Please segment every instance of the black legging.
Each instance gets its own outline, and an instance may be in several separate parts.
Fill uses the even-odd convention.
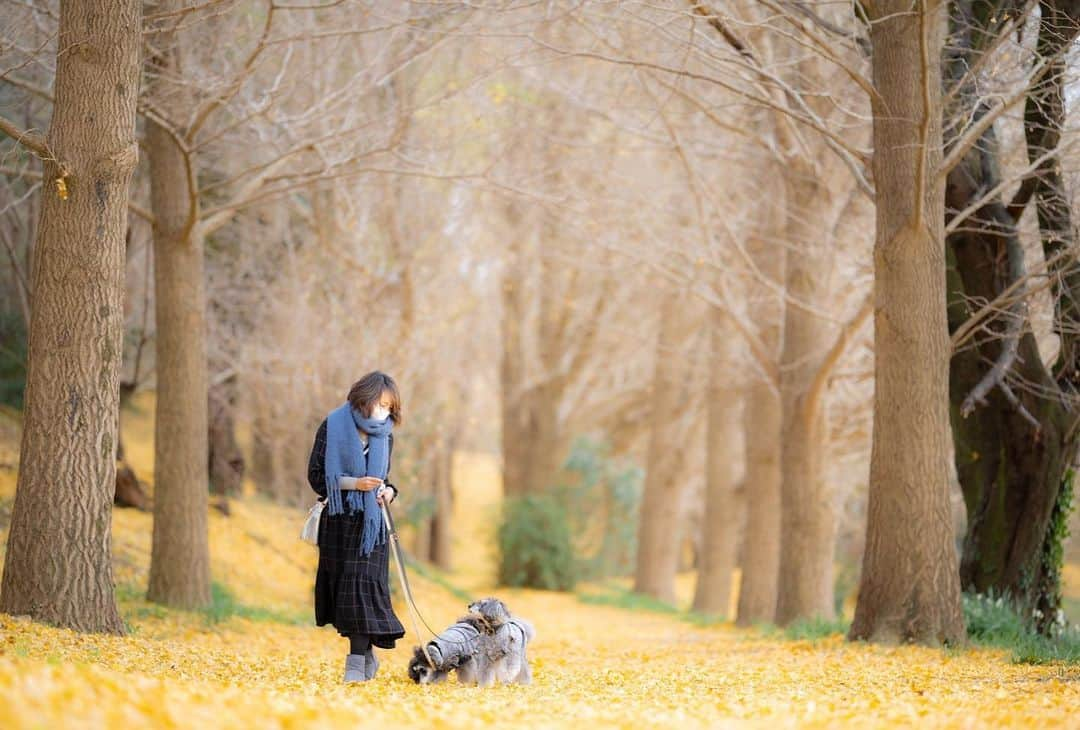
[[[359,633],[361,634],[353,634],[349,635],[350,645],[350,653],[358,655],[361,654],[365,654],[371,645],[371,637],[367,634]]]

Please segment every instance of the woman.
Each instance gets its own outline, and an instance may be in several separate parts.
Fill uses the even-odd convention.
[[[315,616],[318,627],[331,622],[341,635],[349,638],[350,646],[346,661],[345,682],[365,681],[374,677],[379,665],[372,647],[392,649],[405,630],[392,609],[388,581],[388,535],[381,513],[381,505],[393,502],[399,490],[387,481],[393,444],[392,426],[401,422],[401,401],[394,379],[378,370],[365,375],[351,387],[346,402],[329,413],[318,428],[309,460],[308,477],[312,489],[326,500],[318,532],[319,561],[315,586]]]

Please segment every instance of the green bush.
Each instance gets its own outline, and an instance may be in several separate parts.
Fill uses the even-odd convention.
[[[508,499],[504,504],[497,535],[499,558],[499,581],[504,585],[569,590],[579,581],[625,574],[633,569],[636,552],[636,529],[643,477],[642,470],[634,464],[610,458],[606,443],[579,436],[572,444],[566,461],[543,493]]]
[[[509,498],[504,502],[502,517],[497,532],[497,544],[500,557],[498,572],[499,584],[512,587],[528,587],[552,590],[571,590],[577,581],[580,568],[576,559],[570,531],[566,505],[554,493]]]

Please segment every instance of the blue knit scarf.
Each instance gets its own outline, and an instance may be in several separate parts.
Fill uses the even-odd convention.
[[[380,509],[376,499],[376,491],[346,490],[344,501],[338,482],[340,476],[362,477],[371,475],[385,480],[389,466],[388,438],[394,422],[388,417],[382,421],[365,417],[346,402],[328,414],[325,459],[325,475],[327,491],[327,507],[330,515],[342,514],[347,506],[350,516],[362,511],[364,519],[361,540],[361,555],[369,554],[377,542],[385,542]],[[368,453],[365,457],[361,440],[357,431],[358,427],[368,434]]]

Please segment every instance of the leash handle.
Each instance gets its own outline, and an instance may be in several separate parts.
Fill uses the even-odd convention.
[[[406,575],[398,537],[390,514],[388,506],[385,502],[381,505],[381,509],[391,542],[391,551],[394,555],[407,605],[410,611],[410,616],[416,635],[421,638],[421,633],[417,624],[418,617],[434,638],[436,636],[420,615],[415,603]],[[436,665],[429,655],[426,642],[421,639],[421,649],[430,666],[434,669]]]

